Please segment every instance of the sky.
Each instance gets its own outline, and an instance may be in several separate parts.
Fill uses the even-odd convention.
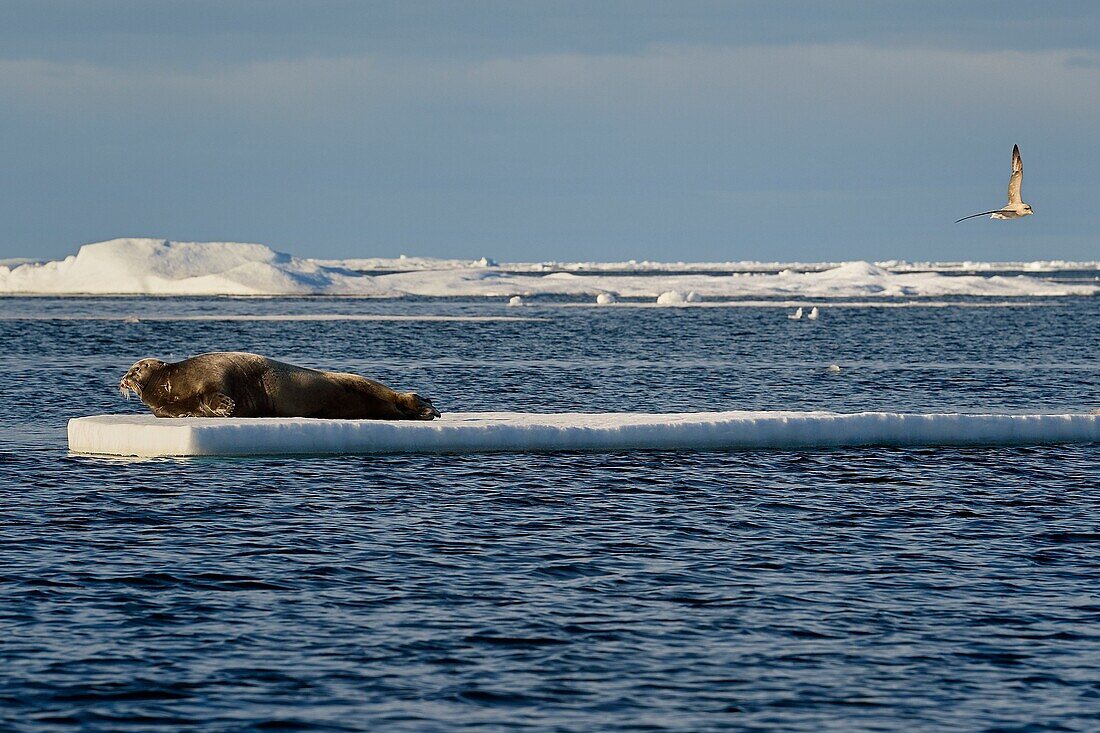
[[[1094,201],[1100,167],[1100,4],[1089,2],[702,2],[680,1],[360,2],[349,0],[3,0],[0,4],[0,257],[62,258],[85,243],[128,235],[191,241],[256,241],[299,256],[331,258],[411,255],[525,261],[559,260],[766,261],[1100,259],[1100,209]],[[1020,144],[1025,167],[1023,197],[1036,214],[1018,221],[953,220],[1004,204],[1013,143]]]

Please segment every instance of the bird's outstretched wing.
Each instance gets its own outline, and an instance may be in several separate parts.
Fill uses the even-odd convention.
[[[964,217],[956,221],[955,224],[960,222],[968,219],[991,214],[1004,212],[1004,209],[996,209],[975,214]]]
[[[1022,203],[1021,196],[1021,186],[1023,170],[1022,161],[1018,147],[1018,145],[1014,145],[1012,159],[1012,173],[1008,187],[1008,204],[1018,204]]]

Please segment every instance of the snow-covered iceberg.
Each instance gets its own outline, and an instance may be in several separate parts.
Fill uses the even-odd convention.
[[[373,294],[371,279],[340,268],[322,266],[312,261],[276,252],[261,244],[175,242],[163,240],[129,238],[84,245],[77,254],[59,261],[0,268],[0,292],[51,294],[251,295],[324,293],[347,294]]]
[[[827,412],[766,412],[549,414],[513,413],[452,413],[432,422],[265,418],[255,419],[162,419],[147,415],[109,415],[75,418],[68,422],[69,450],[79,453],[144,457],[165,456],[381,453],[412,453],[530,451],[708,450],[861,446],[1005,445],[1100,442],[1100,415],[1070,414],[911,414],[872,412],[846,414]]]
[[[1023,276],[944,275],[937,272],[898,272],[866,262],[797,267],[765,272],[749,270],[728,272],[668,269],[608,270],[595,263],[569,271],[540,272],[539,265],[500,265],[487,259],[463,262],[419,259],[396,270],[363,270],[365,260],[327,261],[302,258],[276,252],[261,244],[177,242],[153,239],[119,239],[82,246],[77,254],[59,261],[0,265],[0,294],[267,295],[340,295],[385,297],[420,296],[499,297],[550,295],[576,296],[589,302],[601,292],[654,301],[661,293],[695,293],[695,299],[812,297],[1037,296],[1090,295],[1100,293],[1100,280],[1068,283]]]

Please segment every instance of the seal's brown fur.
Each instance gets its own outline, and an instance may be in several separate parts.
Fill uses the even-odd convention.
[[[134,391],[157,417],[298,417],[356,419],[430,420],[440,415],[429,400],[414,393],[397,392],[379,383],[354,374],[313,370],[242,352],[216,352],[199,355],[173,364],[154,359],[143,359],[135,363],[121,380],[119,386],[124,393]]]

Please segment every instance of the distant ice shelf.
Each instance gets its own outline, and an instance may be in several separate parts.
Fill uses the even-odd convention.
[[[68,422],[69,448],[74,453],[145,457],[168,456],[234,456],[304,454],[441,453],[588,451],[774,449],[861,446],[992,446],[1100,442],[1100,414],[916,414],[881,412],[841,413],[828,412],[734,411],[690,413],[570,413],[548,414],[497,412],[447,414],[432,422],[353,421],[294,418],[234,419],[160,419],[147,414],[105,415],[75,418]]]
[[[1076,283],[1021,275],[1007,276],[998,273],[945,275],[898,263],[895,269],[861,261],[841,263],[798,264],[787,267],[749,263],[708,263],[659,265],[655,263],[573,263],[567,271],[532,263],[499,264],[489,260],[463,261],[410,258],[394,261],[364,260],[330,261],[296,257],[259,244],[224,242],[192,242],[131,238],[83,245],[75,255],[45,263],[12,261],[0,265],[0,294],[31,294],[299,296],[318,295],[393,298],[409,296],[521,299],[539,296],[567,296],[585,300],[662,297],[661,305],[676,306],[717,298],[874,298],[962,296],[977,297],[1086,296],[1100,294],[1100,280],[1086,278]],[[1034,272],[1042,272],[1053,263],[1036,263]],[[986,272],[975,263],[966,263],[970,270]]]

